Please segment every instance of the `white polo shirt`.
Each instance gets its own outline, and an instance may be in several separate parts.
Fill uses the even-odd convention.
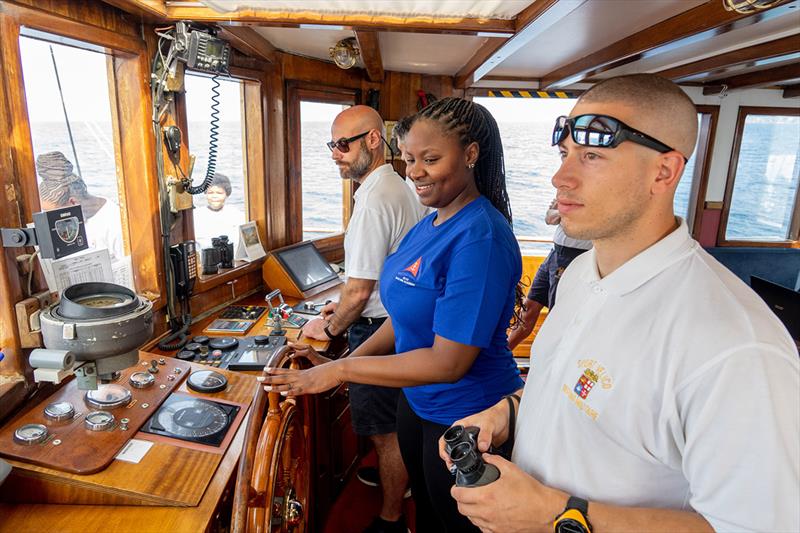
[[[405,234],[424,216],[425,207],[421,205],[415,194],[389,164],[385,164],[375,170],[367,176],[354,194],[354,209],[344,237],[345,263],[345,272],[348,277],[376,280],[375,286],[361,316],[372,318],[386,317],[387,313],[380,300],[379,278],[386,257],[396,250]]]
[[[556,305],[532,345],[532,365],[521,405],[513,461],[547,485],[589,500],[616,505],[696,510],[718,531],[800,531],[800,364],[796,347],[785,328],[754,292],[691,239],[683,222],[679,228],[602,279],[597,274],[595,249],[578,257],[566,270],[558,286]]]

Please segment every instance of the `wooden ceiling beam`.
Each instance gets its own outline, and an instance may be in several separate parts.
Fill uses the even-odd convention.
[[[800,80],[800,62],[796,62],[777,67],[739,75],[724,79],[714,81],[712,85],[703,87],[703,95],[713,95],[722,93],[725,90],[731,90],[749,88],[753,88],[779,84],[796,80]]]
[[[220,25],[219,37],[227,41],[236,49],[248,56],[257,58],[273,64],[277,62],[277,54],[278,50],[264,37],[251,27],[233,26],[228,26]]]
[[[660,54],[753,24],[775,18],[793,12],[792,8],[799,4],[798,0],[790,0],[776,6],[750,14],[740,14],[734,11],[726,11],[719,0],[710,0],[705,3],[656,24],[618,41],[581,59],[557,69],[542,77],[542,87],[547,90],[580,82],[605,71],[648,57]]]
[[[470,86],[481,79],[502,62],[529,42],[583,4],[587,0],[537,0],[518,14],[514,21],[514,35],[508,39],[496,38],[489,38],[484,44],[456,74],[455,79],[455,86],[462,89]]]
[[[167,12],[165,0],[102,0],[106,3],[122,10],[140,17],[144,20],[151,21],[164,20],[167,16]]]
[[[800,97],[800,84],[795,85],[791,85],[783,87],[783,98],[795,98]]]
[[[444,34],[463,34],[472,35],[480,33],[514,34],[514,20],[488,19],[474,19],[455,17],[445,18],[374,16],[361,14],[341,15],[332,15],[309,13],[272,12],[260,10],[243,10],[227,13],[220,13],[204,7],[166,6],[166,17],[171,20],[191,20],[199,22],[280,27],[297,27],[301,25],[332,26],[339,26],[355,30],[393,31]]]
[[[674,80],[678,80],[719,69],[754,61],[773,58],[800,52],[800,34],[798,34],[755,45],[742,48],[718,55],[672,68],[655,72],[663,77]]]
[[[366,69],[369,80],[375,82],[382,82],[385,75],[381,55],[378,37],[378,32],[360,30],[355,32],[356,37],[360,54]]]

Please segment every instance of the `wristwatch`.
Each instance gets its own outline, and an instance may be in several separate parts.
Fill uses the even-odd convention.
[[[563,512],[556,517],[553,522],[553,529],[555,533],[592,533],[592,528],[588,518],[588,501],[574,496],[570,496]]]
[[[323,331],[330,340],[332,340],[336,338],[336,336],[331,333],[329,329],[330,324],[329,320],[328,323],[324,326]]]

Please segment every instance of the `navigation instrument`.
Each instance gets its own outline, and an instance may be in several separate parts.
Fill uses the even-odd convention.
[[[145,424],[140,431],[165,436],[187,441],[214,446],[219,446],[224,439],[231,424],[239,410],[239,406],[226,404],[179,394],[172,394],[159,409]]]
[[[204,393],[213,393],[220,392],[226,389],[228,381],[226,377],[220,373],[209,370],[194,371],[189,377],[187,381],[187,386],[194,391]]]

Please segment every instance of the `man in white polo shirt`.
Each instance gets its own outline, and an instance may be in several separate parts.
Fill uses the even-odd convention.
[[[674,192],[696,139],[696,110],[678,86],[653,75],[633,75],[607,80],[583,94],[569,117],[561,117],[552,132],[563,162],[553,179],[563,228],[570,237],[593,240],[594,249],[580,256],[566,269],[558,287],[558,304],[537,336],[532,349],[532,367],[517,414],[513,464],[496,456],[483,456],[500,469],[500,479],[484,487],[452,489],[460,510],[485,531],[800,531],[800,367],[797,350],[787,331],[754,292],[701,248],[688,234],[686,223],[672,214]],[[504,401],[462,422],[480,426],[479,449],[504,442],[511,432],[510,401]]]
[[[405,235],[425,214],[424,207],[403,180],[384,159],[383,121],[376,111],[366,106],[353,106],[336,116],[331,131],[333,140],[327,144],[343,179],[350,179],[360,184],[354,195],[354,208],[344,239],[346,281],[338,303],[328,304],[322,311],[323,318],[310,321],[303,329],[303,336],[323,340],[332,339],[346,332],[351,352],[376,331],[388,316],[380,300],[378,280],[386,257],[395,251]],[[399,389],[350,383],[349,390],[353,428],[356,433],[370,438],[376,450],[383,501],[381,511],[367,532],[407,532],[400,508],[409,478],[400,454],[396,431],[396,412]]]

